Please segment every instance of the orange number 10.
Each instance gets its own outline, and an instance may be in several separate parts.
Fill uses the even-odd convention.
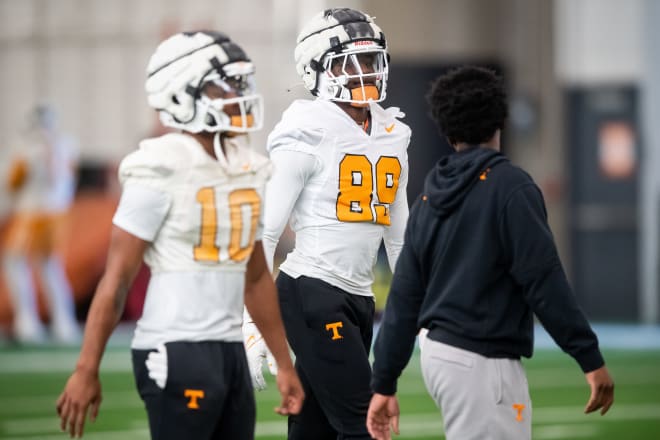
[[[253,189],[237,189],[228,194],[230,225],[230,235],[228,252],[230,260],[241,261],[248,257],[253,249],[260,208],[261,200],[257,192]],[[201,205],[201,218],[200,239],[198,245],[193,248],[195,261],[218,262],[220,257],[220,247],[215,244],[218,231],[218,212],[216,208],[216,201],[214,187],[204,187],[197,192],[196,199]],[[248,221],[244,221],[244,209],[249,207],[250,217]],[[244,237],[245,225],[249,227],[249,237]]]

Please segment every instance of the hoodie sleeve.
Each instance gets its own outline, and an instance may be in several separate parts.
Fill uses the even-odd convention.
[[[597,338],[579,307],[563,270],[547,220],[546,210],[541,192],[535,184],[529,183],[518,187],[509,197],[505,204],[499,222],[501,238],[510,266],[510,272],[516,282],[522,286],[526,301],[557,344],[575,359],[585,373],[600,367],[605,363],[599,350]]]
[[[417,329],[418,316],[425,293],[419,260],[415,251],[416,243],[411,224],[415,222],[417,206],[414,206],[405,233],[405,241],[397,262],[382,322],[374,346],[374,359],[372,385],[374,392],[385,395],[393,395],[397,389],[397,381],[403,370],[409,361],[413,351]]]

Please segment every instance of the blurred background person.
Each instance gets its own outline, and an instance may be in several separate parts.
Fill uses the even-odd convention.
[[[41,343],[47,341],[47,335],[39,313],[36,281],[34,274],[38,276],[47,303],[51,336],[54,341],[61,343],[75,343],[79,341],[80,331],[76,318],[72,290],[60,256],[54,251],[67,214],[74,197],[76,184],[76,167],[78,154],[72,139],[58,132],[56,115],[53,109],[40,104],[29,113],[27,126],[10,148],[12,157],[6,182],[11,218],[5,238],[2,264],[6,286],[13,306],[13,320],[11,336],[20,343]]]

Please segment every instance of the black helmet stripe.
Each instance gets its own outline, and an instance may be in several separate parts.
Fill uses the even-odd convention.
[[[362,38],[366,38],[375,39],[376,37],[374,33],[371,25],[367,22],[352,22],[344,24],[344,29],[349,36],[352,40]]]
[[[229,60],[228,62],[245,61],[251,61],[241,47],[230,41],[221,44],[221,46],[227,55]]]
[[[216,44],[216,42],[214,41],[210,43],[183,54],[173,59],[162,65],[147,75],[148,78],[151,77],[163,69],[176,62],[200,50],[204,49],[208,47]]]
[[[214,42],[219,44],[230,41],[230,38],[226,34],[219,32],[215,31],[203,30],[197,30],[195,31],[180,32],[184,35],[191,37],[198,33],[204,34],[212,38]]]
[[[349,36],[353,37],[346,25],[358,25],[362,24],[364,26],[369,27],[369,21],[366,15],[359,11],[348,8],[336,8],[334,9],[326,9],[323,13],[326,18],[332,16],[337,22],[337,23],[311,33],[298,41],[300,43],[312,36],[333,28],[339,26],[344,26],[345,29]],[[369,30],[370,37],[374,38],[373,31]]]
[[[331,16],[337,20],[339,24],[342,24],[359,21],[367,22],[367,17],[361,12],[353,9],[347,8],[334,8],[332,9],[326,9],[324,12],[324,16],[328,17]]]
[[[213,41],[203,46],[183,54],[172,60],[162,65],[146,76],[151,77],[161,70],[177,61],[190,55],[198,51],[217,44],[220,45],[227,55],[228,57],[228,62],[224,64],[239,61],[250,61],[250,60],[242,49],[234,43],[224,34],[220,32],[208,31],[194,31],[190,32],[182,32],[182,34],[190,37],[198,33],[201,33],[207,35],[213,39]]]

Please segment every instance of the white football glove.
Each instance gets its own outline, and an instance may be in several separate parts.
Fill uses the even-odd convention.
[[[266,382],[263,375],[263,364],[265,360],[272,375],[277,375],[277,366],[274,357],[266,345],[265,341],[246,310],[244,314],[243,333],[244,343],[253,385],[256,390],[260,391],[266,389]]]
[[[164,344],[159,344],[156,351],[150,352],[145,363],[148,370],[148,376],[155,381],[159,388],[164,389],[166,384],[168,371],[167,352],[166,348]]]

